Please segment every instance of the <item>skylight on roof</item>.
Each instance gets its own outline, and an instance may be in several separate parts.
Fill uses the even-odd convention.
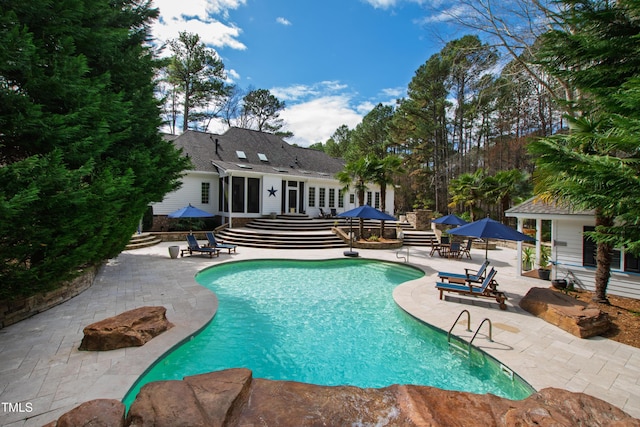
[[[264,162],[268,162],[268,159],[266,155],[262,153],[258,153],[258,156],[260,160]]]
[[[247,157],[244,151],[242,151],[238,150],[237,152],[236,150],[236,154],[239,159],[247,159]]]
[[[246,164],[242,164],[238,163],[237,166],[244,169],[252,169],[252,167],[251,166]]]

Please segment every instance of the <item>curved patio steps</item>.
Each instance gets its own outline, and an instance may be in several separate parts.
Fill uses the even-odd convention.
[[[298,214],[279,215],[274,218],[259,218],[252,221],[244,227],[221,230],[217,232],[220,238],[226,242],[242,246],[262,248],[300,249],[345,248],[347,244],[330,231],[333,226],[349,227],[349,219],[343,218],[312,218],[306,215]],[[417,232],[411,231],[411,224],[388,221],[384,225],[389,228],[401,227],[405,234],[405,243],[412,245],[430,245],[431,240],[435,237],[433,233]],[[364,220],[364,228],[377,229],[380,225],[379,221]],[[358,221],[354,221],[353,226],[357,227]]]
[[[139,234],[137,233],[133,234],[129,243],[125,248],[125,250],[138,249],[153,246],[163,241],[156,236],[151,233],[144,232]]]

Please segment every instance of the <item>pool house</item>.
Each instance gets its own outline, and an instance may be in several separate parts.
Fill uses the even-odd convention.
[[[523,231],[525,222],[535,223],[536,251],[536,260],[539,259],[541,245],[546,244],[551,245],[551,260],[553,264],[551,278],[563,279],[570,275],[574,275],[587,290],[593,291],[595,287],[596,255],[596,244],[585,237],[584,232],[595,230],[595,216],[593,211],[576,210],[554,203],[547,203],[533,196],[521,204],[506,211],[506,216],[517,218],[519,231]],[[640,259],[620,248],[615,248],[611,268],[611,276],[607,290],[609,294],[632,298],[640,299]],[[522,274],[522,253],[523,243],[518,242],[518,274]],[[549,236],[543,238],[543,229],[550,230]]]

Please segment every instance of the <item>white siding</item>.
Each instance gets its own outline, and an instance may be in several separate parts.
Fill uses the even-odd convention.
[[[271,176],[267,175],[262,177],[262,186],[263,188],[262,192],[263,196],[262,211],[262,215],[268,215],[271,213],[281,213],[282,187],[282,178],[278,176]],[[276,191],[274,196],[270,196],[268,191],[273,187]]]
[[[554,257],[558,264],[554,273],[557,278],[565,278],[568,269],[580,280],[587,290],[593,291],[595,287],[595,267],[587,267],[583,266],[583,241],[582,234],[584,226],[591,226],[595,225],[595,221],[588,223],[582,221],[568,220],[556,220],[557,237],[554,239],[562,244],[554,246],[555,252]],[[613,270],[607,289],[608,294],[640,299],[640,275],[635,273],[629,273],[618,270]]]
[[[190,172],[182,178],[182,186],[177,190],[166,195],[162,202],[153,204],[153,211],[154,215],[166,215],[191,203],[193,206],[213,214],[217,214],[218,196],[218,178],[217,174],[207,173]],[[201,188],[202,182],[210,182],[210,199],[208,204],[201,204]]]

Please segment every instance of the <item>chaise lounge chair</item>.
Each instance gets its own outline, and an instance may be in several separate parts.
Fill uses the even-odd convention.
[[[223,249],[228,249],[228,250],[230,254],[233,249],[234,254],[236,251],[237,245],[223,243],[219,243],[216,239],[216,238],[213,232],[206,232],[205,234],[209,243],[208,242],[208,247],[212,248]]]
[[[187,252],[192,256],[194,252],[198,252],[202,254],[209,254],[210,259],[214,256],[219,256],[220,249],[214,248],[204,247],[200,247],[197,240],[193,234],[189,234],[187,237],[188,246],[187,249],[181,249],[181,257],[184,256],[184,253]]]
[[[505,310],[507,307],[505,301],[507,298],[505,293],[497,290],[498,285],[494,278],[497,272],[492,268],[483,281],[481,286],[477,286],[471,283],[461,284],[437,282],[436,287],[440,292],[440,299],[442,300],[444,291],[457,293],[463,295],[492,298],[496,300],[499,304],[500,309]]]
[[[462,284],[469,282],[479,283],[483,281],[486,270],[489,264],[489,260],[485,260],[484,262],[477,271],[472,269],[466,268],[464,274],[459,273],[439,272],[438,275],[441,281],[446,281],[446,282]]]

